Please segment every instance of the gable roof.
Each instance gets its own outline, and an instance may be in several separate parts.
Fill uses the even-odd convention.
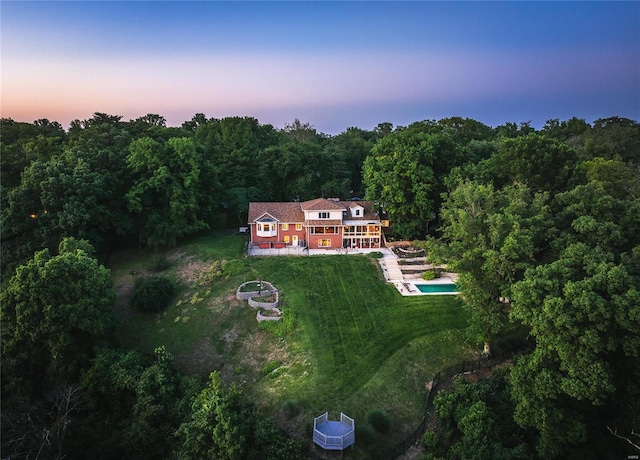
[[[304,222],[304,214],[299,203],[295,202],[249,202],[248,221],[249,224],[253,223],[262,217],[263,215],[268,214],[283,223],[298,222]]]
[[[349,215],[344,219],[349,221],[366,220],[379,220],[380,218],[374,211],[373,203],[369,201],[349,201],[343,203],[350,208],[348,209],[358,208],[358,207],[363,209],[362,215],[358,216],[353,216],[351,212],[349,212]]]
[[[254,223],[267,214],[282,223],[300,223],[305,222],[305,216],[304,211],[322,211],[339,210],[344,211],[356,207],[364,208],[361,216],[353,216],[349,214],[345,219],[350,221],[365,220],[379,220],[379,216],[374,213],[373,208],[373,203],[369,201],[336,201],[319,198],[301,203],[297,202],[249,202],[248,223],[250,224]],[[322,223],[328,223],[324,219]]]
[[[344,211],[345,207],[340,201],[330,200],[323,198],[318,198],[313,200],[312,200],[301,203],[303,211],[307,211],[336,210]]]

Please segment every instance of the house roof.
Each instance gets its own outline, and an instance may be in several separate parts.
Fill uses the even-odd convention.
[[[302,203],[296,202],[249,202],[248,223],[254,223],[266,214],[273,217],[282,223],[300,223],[305,221],[304,211],[316,211],[320,210],[324,211],[337,210],[345,211],[350,208],[357,207],[362,207],[364,211],[361,216],[355,216],[349,215],[344,218],[349,221],[364,220],[368,221],[375,220],[379,220],[379,216],[374,214],[372,202],[366,201],[338,201],[328,200],[323,198],[307,201]],[[312,225],[336,225],[333,220],[330,221],[326,220],[315,220],[308,222]]]
[[[300,222],[304,222],[304,213],[301,208],[300,203],[294,202],[249,202],[248,223],[253,223],[265,214],[269,214],[281,222],[285,223]]]
[[[354,221],[355,220],[380,220],[379,216],[374,214],[373,207],[373,203],[369,201],[360,201],[354,202],[350,201],[344,203],[351,208],[359,207],[363,208],[363,212],[361,216],[355,216],[351,215],[347,216],[346,220]]]
[[[312,200],[301,203],[303,211],[338,210],[345,211],[345,206],[340,201],[330,200],[323,198],[319,198]]]

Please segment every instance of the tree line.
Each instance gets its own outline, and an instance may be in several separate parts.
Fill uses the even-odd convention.
[[[97,113],[91,119],[73,122],[66,132],[59,123],[41,119],[31,124],[4,119],[0,122],[2,157],[2,237],[3,267],[10,270],[42,248],[54,249],[64,235],[87,239],[102,256],[122,242],[155,247],[171,246],[180,238],[210,228],[245,225],[249,201],[301,201],[322,196],[348,198],[354,193],[363,193],[362,163],[374,143],[384,133],[351,128],[333,138],[319,133],[311,126],[297,120],[280,130],[249,117],[210,119],[199,113],[179,128],[167,127],[165,119],[158,115],[149,115],[126,122],[119,116]]]
[[[438,232],[421,243],[434,262],[446,262],[460,274],[459,285],[470,320],[470,336],[488,353],[506,337],[524,337],[531,351],[520,356],[509,371],[474,389],[460,382],[454,391],[436,401],[441,422],[439,435],[427,435],[434,452],[466,452],[470,458],[481,458],[489,445],[506,458],[614,458],[638,453],[640,348],[640,133],[636,121],[609,119],[596,121],[591,128],[572,121],[564,123],[549,122],[541,131],[502,140],[488,158],[455,169],[446,177],[447,189],[441,196]],[[487,384],[493,395],[479,396]],[[489,403],[498,394],[500,399],[494,407]]]
[[[547,458],[578,452],[624,451],[624,444],[613,432],[630,440],[639,429],[640,257],[640,124],[617,116],[588,123],[582,119],[550,120],[538,131],[526,123],[509,123],[493,128],[474,120],[456,117],[396,127],[384,122],[371,131],[353,128],[330,137],[297,120],[280,130],[248,117],[209,119],[199,113],[180,127],[167,127],[164,117],[152,114],[126,122],[119,116],[97,113],[88,120],[72,122],[68,130],[49,120],[24,123],[1,119],[2,313],[2,449],[17,458],[41,450],[43,458],[80,457],[91,451],[96,458],[154,458],[175,455],[188,458],[297,458],[299,446],[277,433],[233,387],[224,387],[214,373],[206,386],[173,371],[170,355],[160,348],[152,358],[118,348],[110,341],[115,295],[103,262],[113,250],[130,244],[160,248],[174,245],[183,237],[210,229],[245,225],[249,201],[300,201],[318,197],[365,197],[390,219],[394,238],[417,240],[434,262],[446,262],[460,273],[460,286],[470,321],[470,337],[488,353],[508,337],[526,337],[532,348],[499,383],[501,415],[508,400],[514,426],[521,426],[529,454]],[[477,439],[488,439],[479,427],[491,407],[477,406],[474,424],[447,419],[449,434],[437,441],[454,453],[467,446],[450,447],[464,437],[465,427],[475,427]],[[83,423],[68,424],[71,414]]]

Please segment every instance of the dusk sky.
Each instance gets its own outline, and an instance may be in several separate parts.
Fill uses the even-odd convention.
[[[404,126],[416,121],[454,116],[470,117],[494,127],[504,123],[530,121],[539,128],[550,118],[567,119],[575,115],[588,121],[616,115],[640,120],[640,2],[186,2],[0,2],[1,34],[1,116],[29,122],[42,118],[58,121],[66,128],[71,120],[90,118],[95,111],[124,116],[125,121],[153,112],[164,116],[170,126],[178,126],[200,111],[208,117],[251,116],[280,128],[297,118],[330,135],[354,126],[370,130],[382,121]]]

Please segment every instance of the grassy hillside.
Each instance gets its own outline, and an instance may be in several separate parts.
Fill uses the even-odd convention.
[[[419,422],[426,392],[423,387],[439,369],[470,356],[461,332],[466,323],[458,300],[451,296],[402,297],[394,287],[384,282],[377,261],[361,255],[337,256],[243,258],[244,238],[216,232],[206,237],[195,238],[165,255],[172,263],[165,273],[180,283],[180,293],[173,305],[160,315],[141,314],[128,308],[128,295],[136,277],[148,273],[155,255],[133,251],[114,255],[111,268],[119,293],[119,314],[121,319],[118,335],[123,344],[147,352],[163,344],[175,357],[177,366],[184,372],[206,375],[213,370],[221,370],[225,380],[236,382],[244,387],[246,394],[289,431],[302,435],[314,416],[328,410],[333,417],[342,411],[362,421],[367,409],[380,408],[392,416],[393,426],[387,444],[400,439]],[[256,312],[246,302],[234,299],[239,283],[259,278],[271,281],[280,291],[284,310],[295,315],[295,325],[292,331],[281,337],[260,329],[255,318]]]

